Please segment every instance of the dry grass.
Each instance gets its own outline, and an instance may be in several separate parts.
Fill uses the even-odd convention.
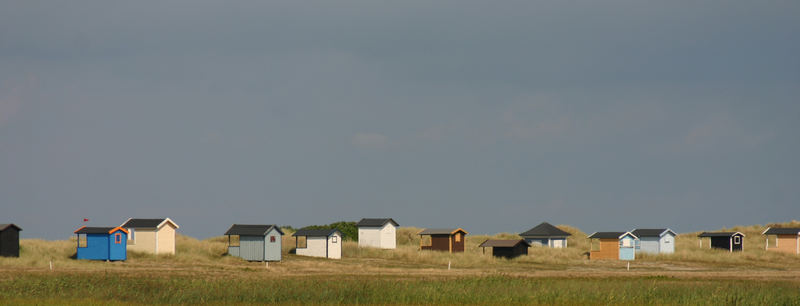
[[[450,254],[446,252],[420,251],[418,232],[422,229],[406,227],[399,228],[397,233],[398,247],[394,250],[359,248],[356,242],[343,241],[343,260],[331,260],[298,256],[291,254],[295,244],[290,232],[283,237],[284,262],[271,264],[269,270],[272,274],[301,275],[305,273],[330,274],[388,273],[393,274],[426,274],[444,269],[450,264],[452,270],[445,273],[479,274],[486,273],[508,273],[518,275],[540,274],[569,272],[573,275],[589,275],[627,271],[627,262],[613,261],[588,261],[586,254],[589,249],[589,242],[585,233],[574,227],[561,225],[561,228],[573,234],[568,240],[569,247],[565,249],[556,249],[533,247],[529,250],[529,255],[510,260],[492,257],[488,248],[485,253],[477,246],[486,239],[510,239],[517,238],[516,234],[504,233],[493,235],[468,235],[466,241],[466,252]],[[130,252],[128,261],[110,263],[74,260],[75,241],[48,241],[32,239],[21,240],[21,258],[0,258],[0,270],[31,271],[47,271],[51,260],[59,271],[113,270],[158,273],[162,271],[179,271],[189,274],[198,272],[223,274],[227,271],[247,271],[261,268],[265,264],[247,262],[235,257],[226,256],[227,237],[223,236],[200,240],[185,236],[177,235],[177,255],[157,255]],[[797,272],[800,268],[800,256],[764,251],[764,237],[759,234],[769,225],[738,226],[726,230],[733,230],[745,233],[745,251],[734,253],[698,247],[696,233],[680,234],[676,240],[676,253],[665,255],[637,254],[637,260],[631,263],[635,271],[661,275],[665,273],[722,272],[734,270],[789,271]],[[800,222],[795,222],[779,226],[800,226]]]

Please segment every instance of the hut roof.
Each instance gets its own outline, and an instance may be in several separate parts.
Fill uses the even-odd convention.
[[[333,228],[335,229],[301,229],[295,232],[292,236],[296,237],[300,236],[323,237],[327,237],[332,235],[337,232],[341,234],[342,234],[340,230]]]
[[[0,231],[2,231],[6,230],[11,227],[16,228],[18,232],[19,231],[22,231],[22,229],[16,225],[14,224],[0,224]]]
[[[529,243],[522,239],[502,240],[498,240],[488,239],[479,245],[479,247],[515,247],[520,244],[524,244],[528,247],[532,246]]]
[[[356,225],[356,226],[361,227],[382,227],[385,225],[390,222],[395,226],[399,226],[399,224],[391,218],[362,218]]]
[[[639,239],[638,238],[637,236],[629,232],[596,232],[587,237],[589,238],[606,239],[619,239],[623,237],[628,234],[629,234],[635,238]]]
[[[744,234],[740,232],[704,232],[700,234],[699,233],[698,237],[731,237],[737,235],[745,236],[744,235]]]
[[[540,237],[562,237],[571,236],[571,234],[558,228],[558,227],[552,225],[546,222],[542,222],[542,223],[531,229],[518,235],[525,237],[529,236]]]
[[[89,227],[83,226],[74,232],[74,233],[79,234],[110,234],[116,232],[117,230],[121,230],[127,234],[129,232],[128,231],[121,227]]]
[[[469,233],[461,228],[435,228],[433,229],[425,229],[419,233],[417,234],[420,235],[452,235],[459,231],[465,233],[463,234],[467,234]]]
[[[800,228],[772,228],[770,227],[761,234],[768,235],[800,235]]]
[[[180,228],[177,224],[169,218],[148,219],[140,218],[130,218],[120,227],[129,228],[158,228],[167,222],[168,222],[175,226],[175,228]]]
[[[675,232],[670,229],[666,228],[667,229],[636,229],[631,232],[633,234],[638,237],[661,237],[666,234],[668,233],[672,233],[673,237],[677,235]]]
[[[274,228],[282,235],[285,235],[282,231],[278,226],[274,225],[260,225],[238,224],[234,224],[226,231],[225,235],[263,236],[264,236],[270,231]]]

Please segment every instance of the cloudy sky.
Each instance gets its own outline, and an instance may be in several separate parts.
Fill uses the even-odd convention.
[[[521,232],[543,221],[576,226],[587,232],[663,226],[682,232],[800,219],[800,1],[725,1],[310,1],[0,1],[0,221],[20,224],[26,238],[64,239],[88,217],[93,226],[119,225],[129,217],[172,217],[187,235],[202,238],[221,234],[233,223],[273,223],[300,226],[371,217],[393,217],[402,225],[424,227],[462,227],[473,233]]]

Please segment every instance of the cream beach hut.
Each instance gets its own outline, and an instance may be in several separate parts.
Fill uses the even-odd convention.
[[[179,227],[176,223],[169,218],[152,219],[130,218],[120,226],[128,231],[128,235],[127,250],[131,251],[158,254],[175,254],[175,238],[176,232]]]

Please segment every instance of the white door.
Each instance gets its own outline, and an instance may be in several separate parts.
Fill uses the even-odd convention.
[[[553,246],[553,248],[561,248],[565,247],[563,245],[564,240],[560,239],[555,239],[557,240],[552,240]]]

